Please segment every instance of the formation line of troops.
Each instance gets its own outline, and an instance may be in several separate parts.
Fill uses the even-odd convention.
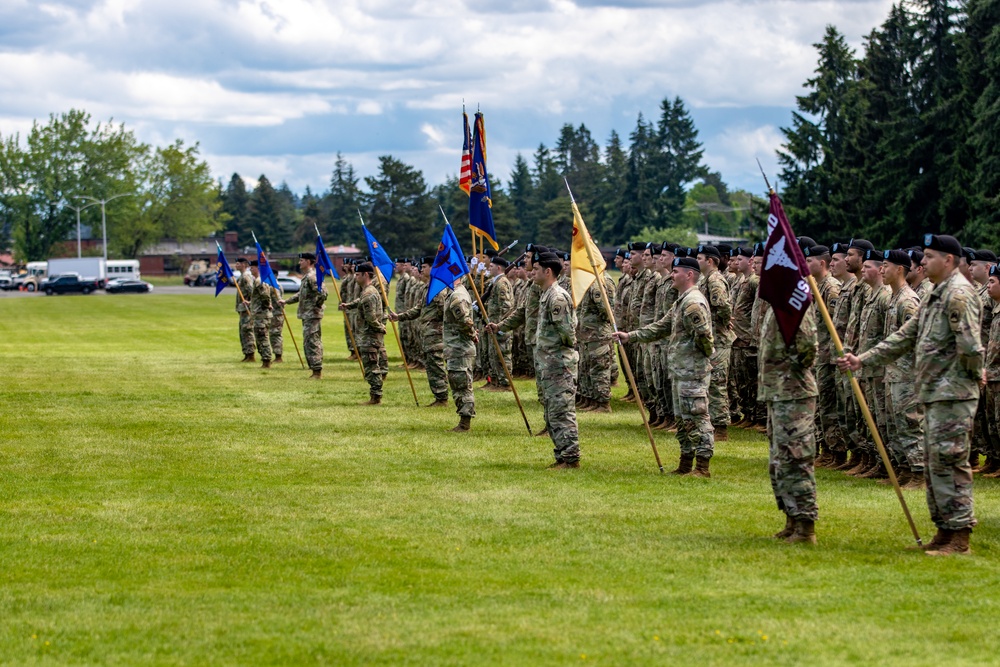
[[[503,364],[515,378],[534,378],[545,424],[536,435],[553,441],[553,468],[577,468],[581,463],[576,411],[612,412],[612,387],[618,383],[618,354],[626,355],[635,373],[637,394],[630,389],[622,400],[644,403],[653,428],[676,433],[681,456],[673,474],[709,478],[716,442],[727,442],[730,425],[766,433],[770,443],[769,474],[777,506],[785,515],[785,527],[774,536],[789,543],[816,543],[817,512],[815,466],[885,483],[888,476],[843,372],[850,369],[858,379],[903,489],[924,489],[937,533],[925,549],[930,555],[968,554],[973,517],[972,472],[1000,478],[1000,316],[1000,270],[993,252],[962,247],[952,236],[928,235],[918,248],[879,250],[861,238],[826,246],[803,236],[798,241],[846,351],[840,359],[814,305],[808,310],[792,345],[786,345],[768,303],[757,296],[765,244],[750,248],[702,245],[691,249],[671,243],[632,243],[616,252],[614,264],[622,272],[617,284],[606,274],[601,277],[613,312],[605,309],[596,280],[574,308],[570,285],[570,253],[533,244],[513,263],[498,255],[469,259],[475,270],[427,302],[433,256],[398,262],[395,303],[384,303],[372,264],[364,259],[345,262],[341,305],[351,356],[361,359],[369,389],[368,405],[379,405],[388,368],[384,339],[387,319],[400,323],[402,346],[414,368],[424,368],[434,400],[426,407],[447,407],[449,391],[459,418],[454,432],[468,432],[476,415],[474,381],[485,391],[510,392]],[[250,301],[236,300],[245,361],[259,349],[266,366],[281,359],[281,319],[284,305],[298,302],[306,357],[314,379],[322,376],[321,324],[327,294],[316,285],[314,255],[301,253],[299,263],[304,276],[299,294],[283,300],[259,280],[244,258],[237,260],[242,291]],[[480,312],[467,285],[477,280],[486,314]],[[498,336],[502,357],[486,341],[490,332]]]

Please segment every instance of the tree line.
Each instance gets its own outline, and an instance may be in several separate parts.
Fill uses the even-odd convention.
[[[967,245],[1000,247],[1000,2],[995,0],[910,0],[893,5],[883,24],[866,35],[860,57],[834,26],[828,26],[822,40],[815,45],[819,54],[815,75],[806,82],[807,94],[800,96],[779,157],[782,166],[781,193],[796,232],[826,239],[863,236],[880,247],[904,247],[919,242],[924,232],[954,234]]]

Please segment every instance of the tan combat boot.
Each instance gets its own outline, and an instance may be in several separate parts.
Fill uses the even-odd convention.
[[[362,403],[362,405],[381,405],[381,396],[372,394],[371,393],[369,401]]]
[[[711,478],[711,474],[709,468],[711,459],[707,457],[696,457],[696,466],[694,470],[689,473],[690,476],[702,478]]]
[[[450,404],[447,399],[436,399],[432,402],[424,407],[446,407]]]
[[[814,521],[806,519],[796,519],[794,532],[790,536],[785,539],[785,542],[790,544],[799,543],[806,543],[814,545],[817,543],[814,527]]]
[[[245,354],[244,358],[242,360],[243,363],[250,363],[255,361],[255,357],[254,353],[249,353],[251,354]]]
[[[794,533],[795,527],[795,520],[790,516],[786,515],[786,523],[783,529],[772,536],[776,539],[783,540],[789,537]]]
[[[471,417],[465,416],[461,416],[460,421],[458,425],[452,429],[449,430],[452,432],[467,432],[471,430]]]
[[[273,360],[273,363],[283,363],[283,360],[282,355],[276,355]]]
[[[597,403],[599,402],[593,402],[593,404],[589,410],[590,412],[599,413],[611,413],[612,409],[609,402]]]
[[[549,435],[548,427],[544,426],[542,429],[534,434],[535,437],[548,437]]]
[[[969,545],[969,541],[971,534],[971,528],[965,528],[954,531],[951,531],[951,540],[947,543],[933,550],[927,550],[925,553],[929,556],[971,555],[971,550]]]
[[[322,377],[322,371],[318,370],[314,370],[309,378],[309,379],[313,379],[320,380]]]
[[[729,440],[728,435],[728,429],[725,425],[715,426],[714,442],[726,442]]]
[[[678,468],[671,472],[671,474],[678,475],[686,475],[692,471],[692,466],[695,457],[693,455],[681,454],[679,462]]]
[[[910,545],[904,548],[910,551],[923,551],[936,550],[951,542],[953,531],[946,529],[938,528],[936,534],[929,543],[920,545]]]
[[[271,368],[272,363],[271,360],[265,359],[262,362],[261,368],[262,368],[266,369]]]

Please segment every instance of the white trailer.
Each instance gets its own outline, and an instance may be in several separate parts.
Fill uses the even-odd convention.
[[[102,288],[106,282],[107,278],[106,266],[103,257],[84,257],[82,258],[53,258],[48,260],[48,277],[70,273],[77,273],[82,281],[96,281]]]

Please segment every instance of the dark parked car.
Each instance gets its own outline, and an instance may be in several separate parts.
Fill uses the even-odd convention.
[[[153,291],[153,286],[149,283],[139,280],[122,280],[110,285],[106,288],[106,292],[110,294],[127,293],[145,293]]]
[[[44,284],[43,287],[47,295],[73,293],[80,293],[87,294],[100,288],[97,280],[82,280],[78,275],[72,274],[50,277]]]
[[[217,275],[215,271],[208,271],[210,272],[205,272],[197,276],[193,282],[192,280],[191,286],[208,286],[215,287],[217,280]]]

